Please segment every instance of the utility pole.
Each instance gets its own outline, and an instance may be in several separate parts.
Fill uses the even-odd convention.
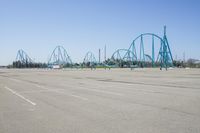
[[[175,61],[179,60],[177,59],[177,55],[176,53],[175,60]]]
[[[166,36],[166,24],[164,27],[164,36]]]
[[[104,61],[106,61],[106,46],[105,44],[104,51]]]
[[[100,61],[101,55],[101,50],[99,48],[99,64],[101,60]]]
[[[183,52],[183,61],[185,64],[185,52]]]

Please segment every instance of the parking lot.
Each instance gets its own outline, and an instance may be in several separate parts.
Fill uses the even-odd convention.
[[[200,69],[173,69],[166,71],[161,71],[157,68],[153,69],[143,68],[145,69],[135,69],[131,71],[130,69],[113,69],[109,70],[99,69],[94,70],[86,69],[66,69],[58,70],[36,69],[0,69],[0,133],[200,133]]]

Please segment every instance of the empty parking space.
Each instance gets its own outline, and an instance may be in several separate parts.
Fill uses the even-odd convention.
[[[22,69],[18,70],[12,69],[0,69],[0,132],[3,133],[39,133],[56,133],[54,132],[64,133],[68,132],[75,133],[123,133],[121,132],[132,133],[136,132],[139,133],[158,133],[162,132],[169,133],[196,133],[200,132],[200,77],[200,71],[197,69],[174,69],[166,71],[161,71],[157,69],[136,69],[131,71],[130,69],[115,69],[107,70],[101,69],[91,70],[83,69],[77,70],[73,69],[55,70],[29,69]]]

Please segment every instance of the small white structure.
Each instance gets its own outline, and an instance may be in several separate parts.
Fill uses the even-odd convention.
[[[55,69],[60,69],[61,68],[60,65],[53,65],[52,68]]]

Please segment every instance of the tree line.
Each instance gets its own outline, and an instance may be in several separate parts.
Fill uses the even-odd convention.
[[[98,67],[102,66],[103,67],[107,66],[114,67],[124,68],[137,67],[160,67],[160,63],[156,63],[152,64],[152,62],[141,62],[137,61],[131,62],[133,61],[116,60],[114,61],[110,59],[108,59],[102,63],[90,63],[92,62],[82,63],[66,64],[59,66],[62,68],[74,67],[81,68],[79,67],[83,68]],[[8,65],[7,68],[52,68],[46,63],[39,63],[27,62],[15,61],[11,64],[13,65]],[[186,62],[182,61],[178,61],[174,60],[173,63],[173,67],[183,68],[187,67],[194,68],[200,68],[200,61],[198,60],[192,59],[188,59]]]
[[[8,68],[46,68],[49,66],[45,63],[39,63],[27,62],[15,61],[11,64],[13,65],[9,65]]]

